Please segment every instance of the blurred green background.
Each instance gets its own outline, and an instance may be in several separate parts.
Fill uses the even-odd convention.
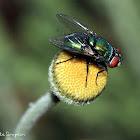
[[[140,57],[140,47],[139,43],[140,39],[140,0],[99,0],[68,0],[26,0],[22,1],[16,0],[0,0],[0,132],[4,133],[8,130],[10,133],[14,132],[15,127],[22,115],[28,107],[29,103],[37,100],[41,96],[49,90],[48,73],[49,66],[52,60],[59,50],[50,44],[47,40],[51,37],[61,35],[68,32],[57,20],[55,15],[58,13],[63,13],[73,17],[88,27],[92,29],[111,44],[113,47],[120,48],[123,58],[122,67],[120,68],[109,69],[109,75],[107,87],[99,98],[91,104],[83,106],[71,106],[64,103],[59,103],[47,113],[39,120],[26,139],[33,140],[105,140],[140,140]],[[0,137],[1,140],[4,137]]]

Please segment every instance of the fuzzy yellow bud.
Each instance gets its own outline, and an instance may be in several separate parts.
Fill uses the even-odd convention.
[[[87,71],[86,59],[82,57],[80,58],[75,58],[72,60],[65,62],[63,62],[73,57],[73,55],[64,51],[63,51],[59,53],[53,61],[50,67],[49,72],[49,80],[51,84],[51,89],[56,96],[61,100],[69,104],[79,105],[83,105],[86,103],[88,103],[96,98],[101,92],[105,87],[107,83],[107,75],[108,75],[107,71],[100,73],[97,79],[97,85],[96,83],[96,79],[97,73],[103,68],[101,68],[94,63],[90,63],[89,65],[89,69],[87,82],[87,86],[85,86],[86,81]],[[58,63],[61,62],[63,63]]]

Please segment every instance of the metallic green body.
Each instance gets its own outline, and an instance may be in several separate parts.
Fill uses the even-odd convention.
[[[83,33],[76,33],[72,34],[65,36],[64,41],[64,48],[69,51],[73,52],[78,53],[83,50],[83,48],[84,44],[85,46],[84,41],[87,37],[87,35]]]
[[[98,62],[107,61],[109,60],[112,54],[113,50],[112,46],[106,41],[104,39],[93,37],[95,36],[88,36],[87,34],[83,33],[75,33],[65,36],[64,41],[64,49],[68,51],[80,54],[84,54],[85,50],[86,49],[90,47],[90,51],[91,49],[94,55],[95,56],[99,57]],[[91,56],[90,53],[89,56]]]
[[[108,61],[110,58],[112,54],[113,50],[112,46],[106,41],[103,39],[100,38],[96,39],[96,42],[95,49],[100,56],[100,60],[103,61]]]

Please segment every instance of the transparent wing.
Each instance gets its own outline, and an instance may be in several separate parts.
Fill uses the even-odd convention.
[[[54,37],[49,39],[50,43],[55,46],[62,49],[65,47],[63,47],[64,43],[64,37],[66,36],[60,36],[58,37]]]
[[[61,23],[67,28],[71,31],[74,32],[81,32],[91,34],[95,36],[97,36],[97,34],[85,26],[80,23],[74,19],[64,14],[57,14],[56,16]]]

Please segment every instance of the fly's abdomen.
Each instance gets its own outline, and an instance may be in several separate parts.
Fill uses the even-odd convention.
[[[87,37],[87,35],[83,33],[75,33],[65,36],[64,41],[64,49],[71,52],[80,53],[83,49],[83,48],[85,45],[85,40]]]

